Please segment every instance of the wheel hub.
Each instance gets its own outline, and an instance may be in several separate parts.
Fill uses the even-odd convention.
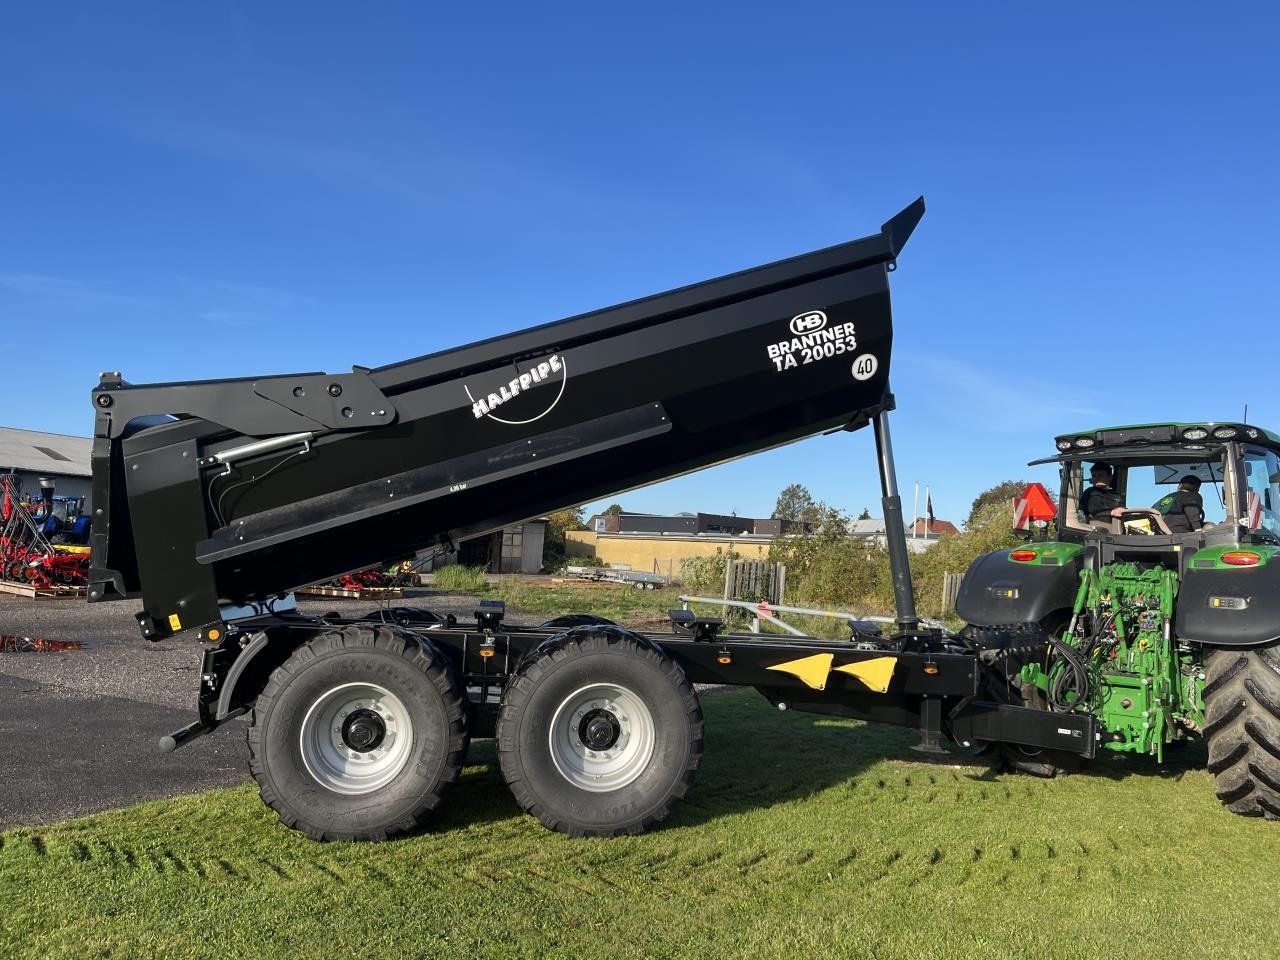
[[[384,786],[397,776],[409,761],[414,731],[410,713],[401,699],[379,683],[355,682],[334,687],[317,698],[303,720],[299,741],[302,761],[315,780],[331,791],[347,795],[367,794]]]
[[[552,759],[559,772],[573,785],[590,792],[605,792],[619,789],[633,782],[643,773],[655,751],[657,732],[652,713],[646,703],[632,691],[613,683],[601,682],[582,687],[567,696],[554,713],[548,740]]]
[[[616,716],[607,710],[596,708],[585,714],[579,724],[579,736],[584,743],[593,750],[600,751],[608,750],[616,744],[621,733],[621,727]]]
[[[359,753],[366,753],[377,749],[386,738],[386,725],[381,716],[366,707],[353,711],[344,721],[341,732],[342,739],[348,748]]]

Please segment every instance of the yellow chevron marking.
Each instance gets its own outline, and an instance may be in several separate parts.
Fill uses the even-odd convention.
[[[806,657],[769,667],[766,669],[787,673],[797,677],[812,689],[823,690],[830,670],[834,655],[829,653],[823,653]]]
[[[893,674],[896,663],[896,657],[881,657],[852,663],[833,668],[837,671],[854,676],[870,689],[875,692],[884,693],[888,691],[888,687]]]

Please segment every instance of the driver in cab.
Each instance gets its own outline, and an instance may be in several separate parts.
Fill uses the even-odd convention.
[[[1091,468],[1090,474],[1091,484],[1083,493],[1080,500],[1080,510],[1088,521],[1109,526],[1113,518],[1119,517],[1125,513],[1123,497],[1112,489],[1114,474],[1110,465],[1103,463],[1094,463]]]

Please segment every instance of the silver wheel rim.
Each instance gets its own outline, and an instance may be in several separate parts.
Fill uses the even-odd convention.
[[[550,728],[549,743],[551,756],[559,773],[573,785],[590,792],[606,792],[616,790],[631,784],[643,773],[654,753],[656,740],[653,716],[645,703],[629,689],[613,684],[599,683],[582,687],[568,696],[555,711]],[[608,740],[592,739],[593,733],[598,737],[606,730],[609,735]]]
[[[305,767],[315,780],[330,791],[345,795],[362,795],[378,790],[396,777],[406,765],[413,739],[412,720],[403,702],[383,686],[371,683],[349,683],[330,689],[313,703],[303,720],[300,735],[300,752]],[[354,720],[364,721],[367,728],[381,726],[381,734],[373,743],[363,744],[353,735],[351,725]]]

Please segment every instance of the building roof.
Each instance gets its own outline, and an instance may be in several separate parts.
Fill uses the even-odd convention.
[[[881,518],[867,518],[850,521],[849,530],[851,536],[865,538],[882,536],[886,534],[886,528],[885,521]]]
[[[931,521],[926,518],[922,517],[916,520],[914,535],[918,537],[931,537],[957,535],[959,531],[954,524],[947,520],[937,519]],[[912,528],[908,527],[908,536],[912,536]]]
[[[41,473],[87,477],[91,476],[90,456],[92,441],[87,438],[0,427],[0,469],[6,472],[12,469]]]

